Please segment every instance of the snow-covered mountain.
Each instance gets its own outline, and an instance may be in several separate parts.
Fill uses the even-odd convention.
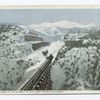
[[[45,60],[45,56],[43,54],[44,51],[42,53],[41,49],[46,51],[48,50],[49,54],[55,54],[57,57],[52,67],[52,71],[51,71],[53,79],[53,89],[99,89],[100,87],[99,77],[100,73],[99,71],[100,63],[99,65],[100,56],[99,58],[100,52],[100,29],[97,28],[95,24],[82,25],[74,22],[64,21],[59,21],[61,22],[49,23],[43,23],[39,25],[32,25],[28,26],[20,25],[4,24],[0,24],[0,76],[0,90],[14,90],[21,81],[23,76],[27,70],[27,69],[31,68],[34,69],[33,66],[34,66],[41,62]],[[49,42],[55,42],[50,46],[49,47]],[[48,46],[46,47],[44,49],[44,46]],[[39,47],[43,47],[43,49],[41,48]]]
[[[31,29],[32,29],[40,33],[43,37],[41,38],[44,38],[46,41],[46,37],[48,41],[52,41],[61,40],[62,41],[63,40],[63,36],[66,34],[68,34],[68,33],[73,31],[73,32],[77,30],[78,33],[78,30],[81,34],[83,31],[84,31],[96,28],[96,25],[92,23],[85,25],[79,24],[74,22],[66,21],[57,21],[59,22],[51,23],[47,23],[37,24],[29,25],[28,28]],[[47,38],[50,37],[51,39],[51,40]],[[82,32],[80,32],[81,30]]]
[[[97,26],[93,23],[88,24],[86,25],[78,24],[78,23],[65,20],[66,21],[60,21],[52,23],[48,23],[36,24],[30,25],[30,27],[39,28],[43,28],[46,29],[44,28],[56,27],[69,28],[77,27],[82,28],[96,27]]]

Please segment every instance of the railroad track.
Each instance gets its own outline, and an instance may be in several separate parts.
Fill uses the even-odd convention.
[[[42,64],[40,68],[34,73],[33,74],[30,78],[25,81],[18,89],[19,90],[34,90],[36,86],[41,78],[50,67],[51,62],[53,58],[53,56],[51,55],[48,57],[47,57],[46,61]]]

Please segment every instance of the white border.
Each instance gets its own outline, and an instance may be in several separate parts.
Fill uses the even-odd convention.
[[[0,3],[3,4],[8,4],[6,5],[11,4],[29,4],[27,5],[31,4],[38,5],[38,4],[45,5],[49,4],[50,5],[54,4],[58,5],[61,4],[59,5],[68,4],[98,4],[99,3],[100,5],[100,0],[0,0]]]

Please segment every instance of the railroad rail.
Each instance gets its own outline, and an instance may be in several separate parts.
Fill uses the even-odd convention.
[[[37,73],[33,73],[31,77],[24,82],[18,89],[19,90],[34,90],[36,87],[39,81],[43,76],[46,72],[47,71],[49,70],[51,66],[50,65],[52,61],[53,57],[51,54],[49,57],[48,56],[46,60],[36,72]]]

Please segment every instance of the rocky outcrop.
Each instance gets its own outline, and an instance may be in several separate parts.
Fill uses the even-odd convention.
[[[43,39],[39,37],[30,35],[24,35],[25,39],[25,41],[43,41]]]
[[[32,44],[32,45],[33,50],[40,49],[38,48],[45,46],[47,46],[51,43],[45,42],[39,42],[41,43]]]

